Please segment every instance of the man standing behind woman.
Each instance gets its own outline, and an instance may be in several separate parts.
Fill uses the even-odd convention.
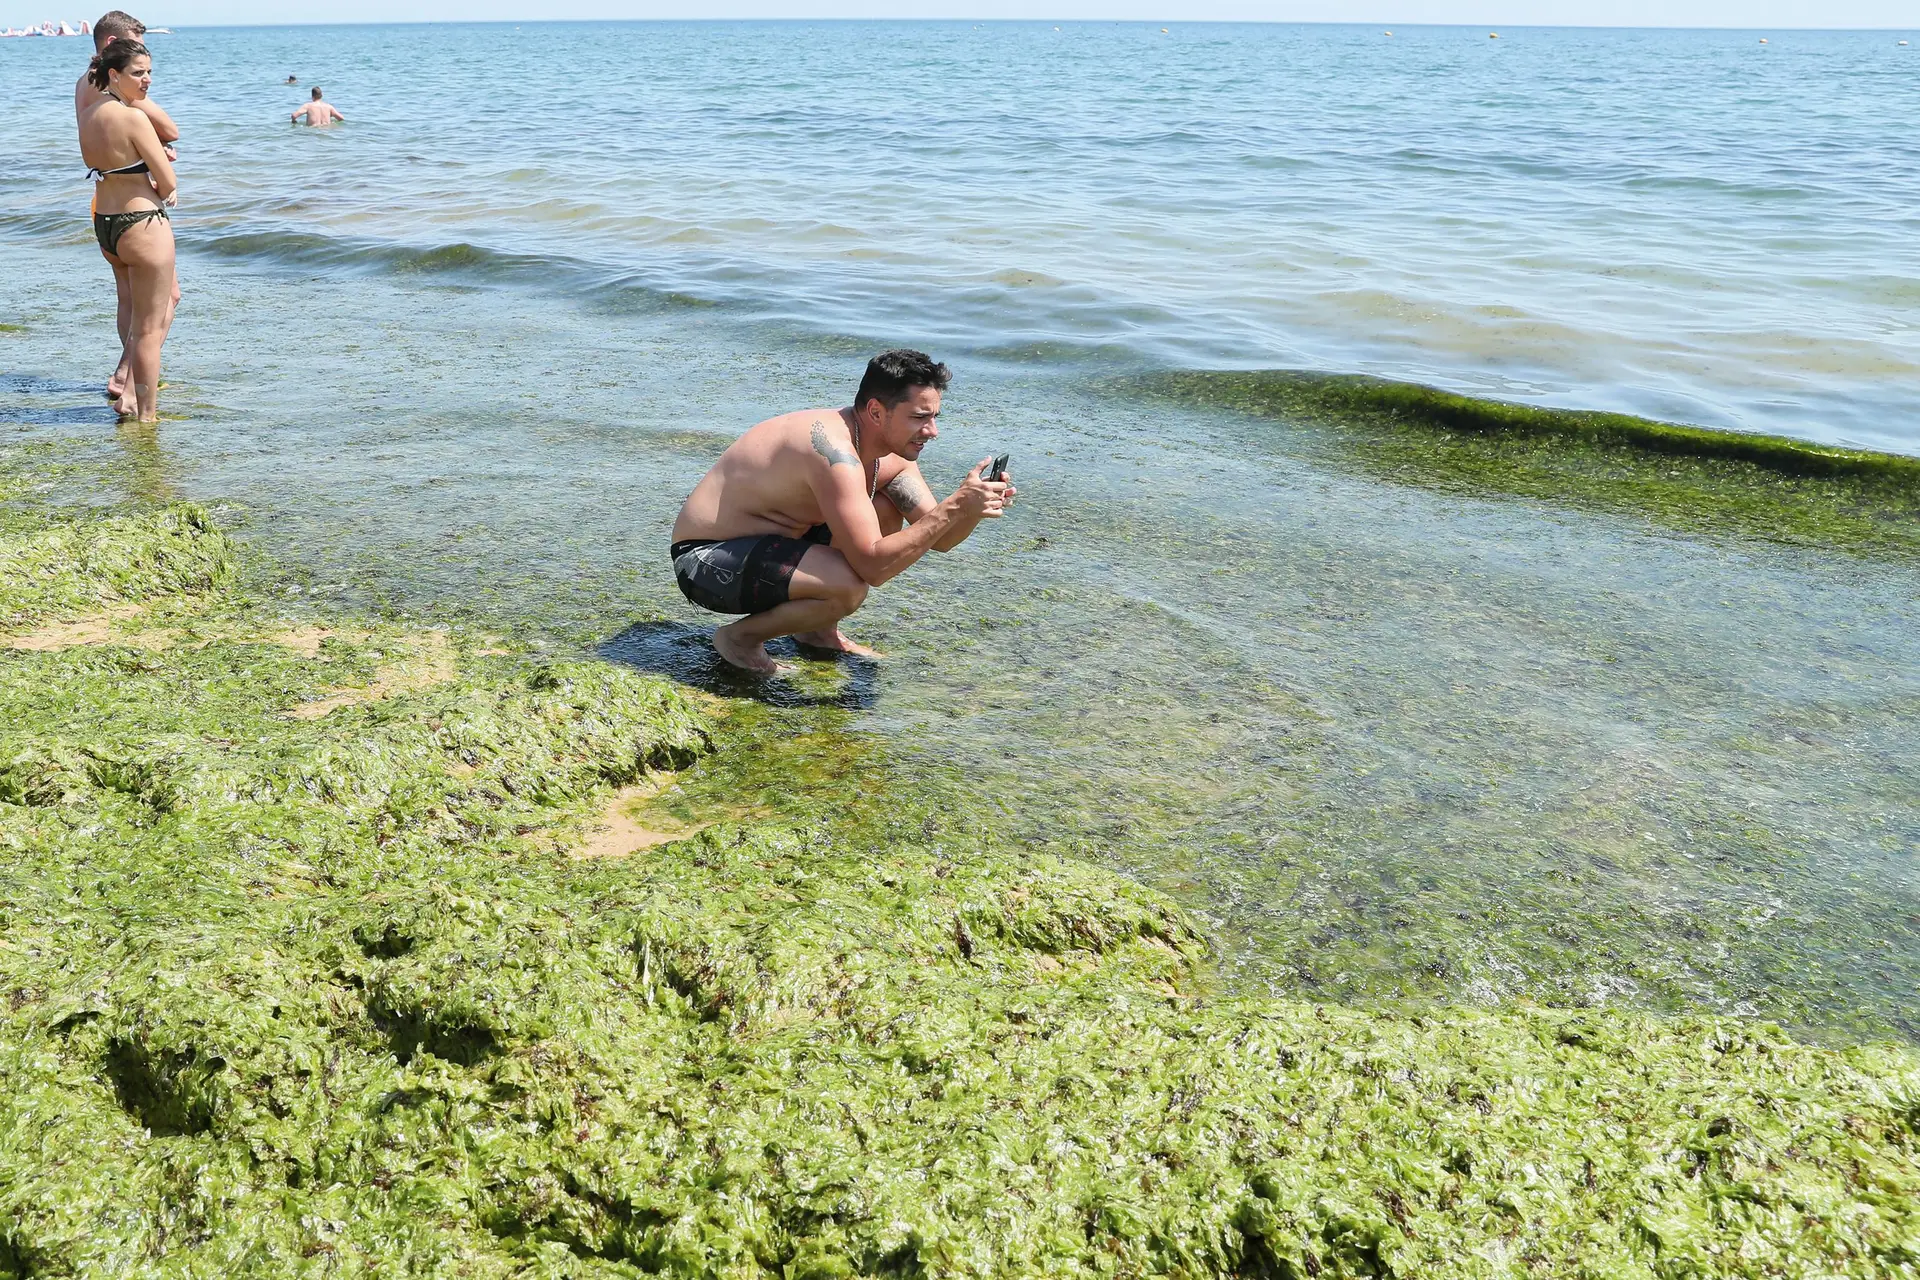
[[[128,374],[115,400],[116,411],[144,422],[156,422],[161,350],[173,315],[175,248],[168,210],[176,201],[176,178],[153,120],[141,109],[151,84],[151,58],[145,46],[130,36],[108,42],[92,60],[87,79],[103,96],[78,114],[81,154],[96,181],[93,226],[101,252],[112,267],[124,305],[123,362]]]
[[[121,357],[107,384],[107,393],[118,411],[130,416],[139,412],[137,393],[130,386],[132,353],[134,348],[131,270],[106,251],[104,240],[101,247],[114,269],[117,298],[117,327],[122,345]],[[97,54],[102,54],[118,40],[138,42],[146,27],[130,15],[118,10],[104,14],[92,29]],[[179,138],[179,130],[158,104],[145,94],[143,85],[141,95],[124,103],[147,118],[169,161],[173,159],[172,143]],[[75,86],[76,120],[83,125],[92,110],[114,100],[107,87],[94,83],[95,69],[92,65]],[[180,298],[176,272],[170,271],[166,316],[161,328],[164,336]],[[113,184],[103,183],[96,187],[94,206],[97,238],[101,195]],[[169,256],[171,252],[171,227],[162,227],[167,236]],[[83,158],[89,154],[83,141]]]

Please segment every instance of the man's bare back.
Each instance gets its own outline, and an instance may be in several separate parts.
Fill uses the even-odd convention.
[[[937,420],[948,372],[921,353],[895,350],[871,361],[854,406],[785,413],[754,426],[732,445],[695,488],[674,525],[672,553],[677,578],[690,602],[717,612],[749,615],[715,630],[714,647],[731,664],[763,673],[778,669],[763,649],[769,639],[788,634],[805,644],[845,652],[870,653],[845,637],[837,623],[860,607],[868,591],[903,571],[929,550],[947,551],[964,541],[983,519],[997,518],[1014,496],[1011,483],[983,478],[977,466],[953,496],[936,503],[916,463],[923,448],[938,435]]]
[[[315,127],[327,126],[337,121],[345,123],[346,117],[330,104],[320,99],[320,92],[316,87],[313,100],[293,112],[290,118],[292,122],[300,122],[303,116],[307,125]]]

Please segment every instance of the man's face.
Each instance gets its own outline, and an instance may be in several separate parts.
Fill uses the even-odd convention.
[[[926,443],[938,436],[937,421],[942,405],[942,391],[930,386],[910,387],[907,396],[886,413],[881,434],[890,451],[910,461],[917,460]]]

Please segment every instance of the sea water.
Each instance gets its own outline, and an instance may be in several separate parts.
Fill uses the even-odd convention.
[[[1910,1010],[1920,975],[1920,574],[1908,565],[1663,528],[1542,500],[1463,496],[1340,469],[1280,424],[1127,393],[1128,375],[1171,369],[1305,368],[1423,380],[1466,392],[1919,454],[1920,181],[1896,124],[1920,108],[1920,62],[1884,33],[1621,32],[1098,24],[688,23],[220,29],[155,36],[156,94],[181,124],[181,315],[169,343],[161,428],[115,430],[96,389],[114,359],[108,274],[92,245],[69,105],[80,41],[0,43],[0,322],[0,430],[118,457],[136,497],[217,500],[302,592],[432,616],[463,616],[711,684],[697,613],[675,591],[663,553],[677,504],[734,433],[778,409],[842,402],[873,349],[917,344],[952,362],[958,375],[925,469],[942,493],[988,450],[1012,450],[1022,495],[1013,515],[876,592],[850,629],[889,652],[885,663],[774,688],[829,688],[846,731],[912,770],[961,770],[1013,837],[1121,866],[1210,916],[1237,982],[1335,999],[1556,1000],[1763,1013],[1818,1031],[1920,1036]],[[321,132],[286,123],[317,82],[351,123]]]

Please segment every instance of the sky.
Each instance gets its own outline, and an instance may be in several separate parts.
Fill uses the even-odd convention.
[[[252,0],[139,0],[131,9],[151,25],[278,25],[293,17],[328,22],[483,20],[701,18],[930,18],[1086,20],[1360,22],[1385,26],[1427,23],[1498,27],[1559,26],[1724,27],[1748,30],[1807,28],[1858,28],[1903,29],[1920,25],[1920,6],[1913,0],[1015,0],[707,0],[330,0],[298,7]],[[0,26],[98,16],[81,5],[103,5],[103,0],[0,0]]]

